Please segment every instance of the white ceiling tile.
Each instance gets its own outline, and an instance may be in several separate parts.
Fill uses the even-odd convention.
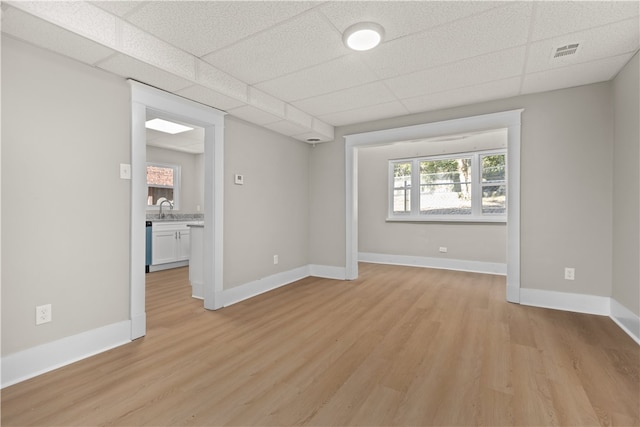
[[[638,16],[640,12],[640,1],[552,1],[550,2],[536,2],[534,23],[532,33],[532,40],[540,40],[603,25]]]
[[[359,85],[376,80],[376,76],[358,57],[357,52],[318,65],[273,79],[255,86],[279,98],[289,102],[311,97]]]
[[[524,67],[526,50],[525,45],[460,61],[443,66],[420,71],[386,80],[385,82],[398,98],[407,98],[425,94],[438,92],[507,78],[520,75]]]
[[[370,106],[384,103],[397,99],[383,83],[375,82],[351,88],[341,91],[310,98],[292,103],[293,105],[310,114],[316,116],[320,116],[332,113]]]
[[[378,48],[363,53],[362,58],[379,77],[387,78],[437,66],[495,51],[526,44],[531,12],[531,2],[515,2],[502,7],[450,23],[416,35],[381,44]]]
[[[527,62],[527,72],[534,72],[571,65],[608,57],[615,56],[637,50],[639,46],[640,33],[638,20],[634,18],[589,30],[532,43],[530,47]],[[568,45],[573,43],[580,43],[579,49],[576,54],[555,58],[551,57],[556,48]]]
[[[248,87],[245,83],[199,59],[196,59],[197,79],[199,83],[203,85],[240,101],[246,102],[247,98]]]
[[[239,107],[231,109],[227,111],[231,115],[255,124],[263,126],[272,123],[277,122],[282,120],[282,117],[277,116],[264,111],[260,109],[250,105],[244,105]]]
[[[88,3],[92,4],[101,8],[106,11],[111,13],[117,16],[122,17],[129,13],[136,8],[146,3],[147,2],[141,1],[112,1],[89,1]]]
[[[316,12],[310,11],[277,26],[243,40],[227,48],[222,49],[202,58],[218,68],[250,84],[255,84],[297,71],[349,53],[347,49],[342,43],[340,33]]]
[[[179,76],[195,80],[195,58],[191,55],[181,50],[176,48],[161,40],[129,24],[123,22],[121,25],[121,48],[123,52],[139,59],[160,67]]]
[[[419,32],[496,7],[504,5],[504,2],[478,1],[332,1],[322,5],[319,9],[342,33],[351,25],[360,22],[375,22],[383,26],[385,30],[385,40],[391,40]]]
[[[126,78],[130,78],[155,87],[171,92],[186,88],[193,85],[193,82],[175,75],[153,66],[123,54],[116,54],[97,64],[97,66],[103,69]]]
[[[402,102],[411,113],[415,113],[440,109],[448,108],[480,102],[512,97],[518,95],[521,80],[519,76],[513,78],[491,82],[478,85],[415,97],[401,100]]]
[[[2,32],[22,40],[53,51],[88,64],[93,64],[114,54],[114,50],[80,36],[20,10],[10,7],[2,15]]]
[[[385,103],[372,106],[334,113],[320,116],[321,119],[334,126],[340,126],[385,118],[401,116],[410,113],[399,100]]]
[[[610,80],[629,61],[633,54],[632,53],[591,62],[564,67],[525,75],[522,90],[523,93],[530,93],[547,91],[578,86]]]
[[[176,94],[184,97],[221,110],[226,110],[244,105],[242,102],[210,89],[199,85],[195,85],[175,91]]]
[[[314,6],[313,2],[293,1],[154,1],[148,3],[127,17],[128,21],[182,49],[199,57],[255,34],[305,11]]]

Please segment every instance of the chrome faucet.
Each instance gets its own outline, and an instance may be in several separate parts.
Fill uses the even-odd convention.
[[[159,217],[164,219],[165,215],[162,211],[162,207],[165,202],[169,204],[171,210],[173,209],[173,205],[170,201],[165,199],[159,205]]]

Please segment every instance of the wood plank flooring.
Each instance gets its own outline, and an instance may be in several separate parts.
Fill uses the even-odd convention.
[[[203,310],[201,301],[191,299],[187,268],[147,274],[148,335],[134,342],[2,390],[2,425],[92,426],[299,425],[379,426],[404,425],[521,425],[640,426],[640,347],[608,318],[536,308],[505,303],[505,277],[450,271],[368,264],[361,264],[360,279],[350,282],[309,278],[215,312]]]

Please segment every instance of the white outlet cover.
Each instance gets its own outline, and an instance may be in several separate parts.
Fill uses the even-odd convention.
[[[235,174],[234,177],[234,183],[238,185],[243,185],[244,179],[243,175],[239,174]]]
[[[52,317],[51,310],[52,312],[51,304],[47,304],[40,306],[36,306],[36,325],[47,323],[52,321]]]

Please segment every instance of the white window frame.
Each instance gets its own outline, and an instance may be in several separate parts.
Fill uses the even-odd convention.
[[[500,214],[482,212],[482,166],[481,159],[485,156],[500,154],[505,155],[505,164],[508,159],[507,150],[503,149],[477,151],[445,154],[447,155],[428,156],[388,160],[388,205],[387,222],[488,222],[507,223],[507,212]],[[420,161],[433,161],[454,159],[471,158],[471,214],[426,215],[420,213]],[[411,213],[394,213],[394,164],[411,162]],[[505,165],[505,178],[504,185],[508,186],[507,166]]]
[[[173,169],[174,173],[173,193],[174,196],[173,207],[172,209],[176,210],[180,210],[181,188],[181,166],[176,164],[171,164],[155,162],[146,162],[145,173],[146,178],[146,167],[153,166]],[[147,211],[159,211],[160,207],[159,205],[149,205],[145,202],[146,207]],[[145,177],[145,195],[148,195],[148,189],[149,187]],[[169,209],[168,207],[164,206],[165,209]],[[166,188],[171,188],[167,186]]]

